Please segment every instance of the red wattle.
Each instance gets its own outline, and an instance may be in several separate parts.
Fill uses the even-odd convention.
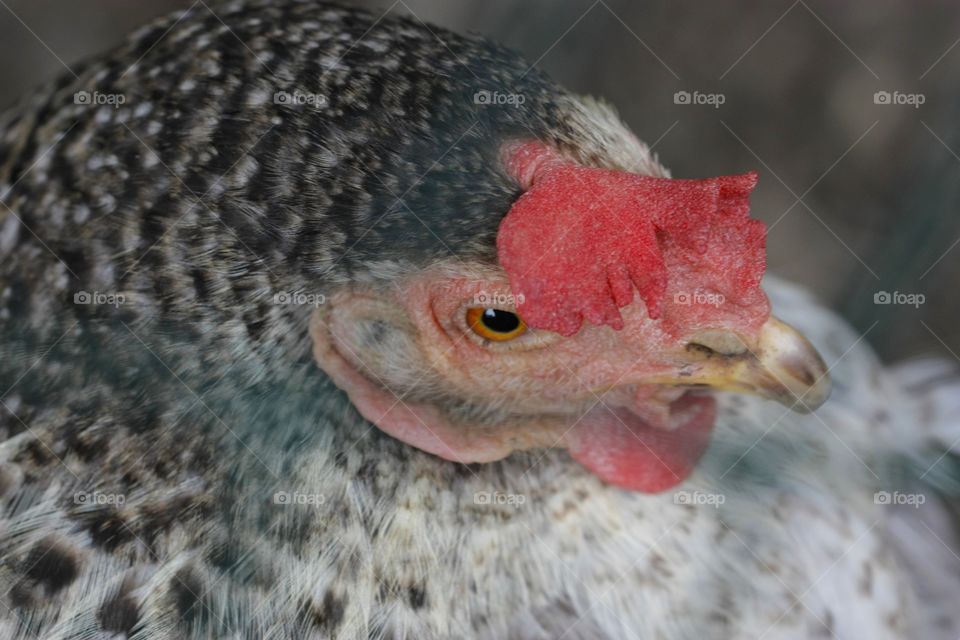
[[[674,404],[689,415],[682,424],[669,431],[653,427],[627,410],[609,409],[601,405],[582,419],[567,437],[568,448],[573,458],[604,481],[625,489],[650,493],[665,491],[683,482],[692,472],[708,445],[716,415],[715,399],[708,397],[685,397]]]

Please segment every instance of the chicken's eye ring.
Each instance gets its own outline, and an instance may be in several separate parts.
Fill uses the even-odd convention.
[[[515,339],[527,332],[527,325],[514,312],[488,307],[471,307],[466,310],[466,324],[474,333],[487,340],[494,342],[503,342]]]

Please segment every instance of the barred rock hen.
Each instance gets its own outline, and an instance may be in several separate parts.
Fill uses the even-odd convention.
[[[113,53],[75,70],[7,113],[0,129],[0,328],[0,435],[0,637],[7,638],[925,638],[958,633],[951,616],[958,588],[947,505],[958,393],[952,371],[931,364],[895,371],[882,368],[855,333],[791,285],[767,280],[772,307],[816,344],[824,360],[798,332],[772,317],[761,281],[764,231],[746,212],[755,175],[674,181],[605,105],[567,93],[515,55],[484,40],[442,32],[409,18],[385,18],[314,1],[244,0],[182,12],[143,29]],[[788,411],[816,409],[829,389],[827,362],[835,382],[832,399],[810,417]]]

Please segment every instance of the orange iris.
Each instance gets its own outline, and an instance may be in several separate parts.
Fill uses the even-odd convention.
[[[478,335],[490,341],[502,342],[514,339],[526,332],[528,326],[514,313],[499,309],[476,307],[467,309],[466,318],[468,327]]]

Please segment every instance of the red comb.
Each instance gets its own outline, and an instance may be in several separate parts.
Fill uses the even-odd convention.
[[[695,281],[731,300],[747,300],[758,287],[765,268],[765,225],[749,218],[749,196],[757,181],[757,173],[693,180],[647,177],[620,171],[583,167],[563,158],[540,143],[526,143],[509,151],[507,167],[527,189],[500,224],[497,239],[499,261],[519,302],[518,311],[528,325],[569,336],[577,333],[584,320],[620,329],[624,325],[619,310],[633,301],[635,287],[646,304],[650,318],[659,318],[670,279],[688,284]]]

